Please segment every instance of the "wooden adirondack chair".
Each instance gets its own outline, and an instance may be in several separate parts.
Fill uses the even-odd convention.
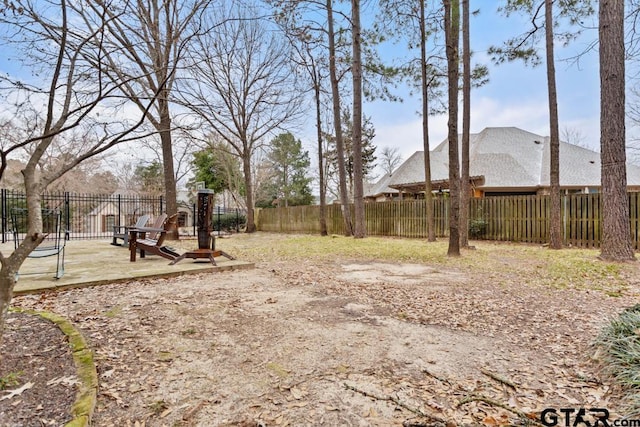
[[[160,214],[155,220],[153,224],[150,228],[155,229],[155,231],[148,232],[146,236],[146,238],[153,240],[157,240],[158,238],[159,231],[157,230],[162,230],[164,226],[167,219],[167,214],[165,213]]]
[[[113,226],[113,232],[112,245],[121,246],[128,246],[129,238],[129,230],[132,228],[140,228],[146,226],[150,216],[146,214],[139,217],[134,226]],[[117,241],[118,239],[122,239],[124,243],[120,244]]]
[[[158,255],[167,259],[174,260],[180,256],[180,255],[171,249],[163,245],[165,239],[167,234],[170,230],[174,229],[177,223],[177,214],[168,217],[163,213],[164,220],[160,227],[148,227],[134,228],[130,229],[129,245],[130,255],[130,262],[136,262],[136,252],[139,251],[141,259],[145,257],[146,253]],[[146,233],[150,233],[148,238]]]

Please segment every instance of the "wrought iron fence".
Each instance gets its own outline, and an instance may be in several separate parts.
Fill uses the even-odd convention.
[[[57,209],[62,212],[63,223],[68,231],[69,239],[75,240],[86,239],[110,239],[113,235],[113,226],[133,226],[139,217],[146,214],[150,216],[149,222],[153,223],[156,217],[165,211],[165,199],[161,196],[147,196],[112,194],[84,194],[64,192],[53,192],[43,194],[42,201],[42,208]],[[23,192],[4,189],[0,189],[0,231],[3,243],[13,240],[12,228],[10,213],[12,208],[26,208],[26,198]],[[196,207],[194,203],[179,203],[178,222],[182,233],[195,235],[195,211]],[[227,231],[239,231],[243,225],[244,212],[238,209],[215,207],[212,220],[214,225],[221,224],[225,217],[235,217],[239,219],[233,227],[221,227]]]

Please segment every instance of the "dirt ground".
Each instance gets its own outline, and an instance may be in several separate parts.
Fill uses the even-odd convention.
[[[640,301],[638,281],[630,277],[622,296],[612,297],[595,290],[561,289],[530,283],[507,268],[503,272],[473,273],[424,264],[405,264],[358,259],[259,260],[253,270],[186,276],[179,278],[146,280],[15,299],[13,304],[25,308],[46,309],[67,317],[81,330],[96,354],[100,386],[93,426],[332,426],[525,425],[526,419],[538,417],[544,408],[608,408],[613,417],[623,415],[617,390],[599,373],[591,340],[612,315]]]

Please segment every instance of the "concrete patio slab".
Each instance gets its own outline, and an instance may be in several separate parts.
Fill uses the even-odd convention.
[[[224,257],[216,258],[216,267],[207,260],[199,260],[185,259],[174,265],[169,265],[170,260],[154,255],[148,255],[144,258],[138,257],[136,262],[129,262],[129,250],[125,247],[110,245],[110,240],[77,240],[67,242],[65,253],[65,275],[59,279],[54,278],[56,267],[56,257],[27,259],[20,269],[19,279],[14,289],[14,295],[34,293],[51,290],[61,290],[80,287],[93,286],[136,279],[158,277],[167,277],[198,273],[213,273],[228,270],[255,268],[253,263],[237,260],[230,260]],[[197,242],[192,240],[183,240],[173,245],[178,253],[197,248]],[[0,244],[1,251],[6,256],[13,251],[13,242]],[[175,242],[169,242],[170,247]]]

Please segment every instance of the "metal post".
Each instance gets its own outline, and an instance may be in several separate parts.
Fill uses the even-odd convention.
[[[192,206],[192,219],[193,235],[196,236],[196,203],[193,203]]]
[[[5,234],[7,231],[7,198],[6,194],[7,190],[6,189],[2,189],[0,193],[2,214],[2,220],[1,224],[2,230],[2,243],[6,243],[6,238]]]
[[[217,207],[218,223],[218,236],[222,235],[221,234],[221,219],[220,206]]]
[[[240,209],[236,208],[236,232],[239,233],[239,210]]]
[[[117,196],[117,226],[123,226],[123,223],[122,225],[120,219],[121,217],[121,196],[119,193]]]
[[[66,226],[65,230],[70,231],[70,197],[69,192],[65,192],[64,195],[64,206],[65,226]],[[65,232],[63,237],[67,240],[71,239],[69,233]]]

